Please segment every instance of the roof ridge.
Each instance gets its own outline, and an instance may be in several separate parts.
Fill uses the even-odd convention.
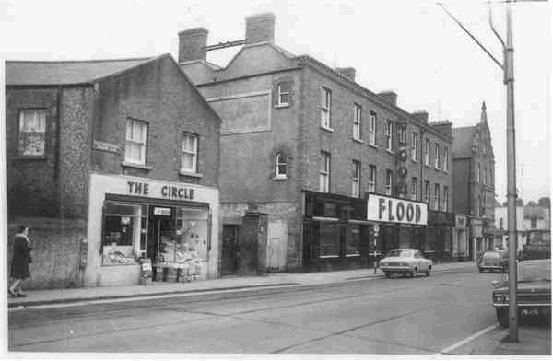
[[[114,59],[104,59],[82,60],[73,60],[51,61],[45,61],[23,60],[7,60],[6,63],[14,63],[43,64],[73,64],[77,63],[81,64],[86,63],[93,63],[116,62],[120,62],[137,61],[144,60],[144,61],[160,57],[167,54],[162,54],[154,56],[146,57],[126,58]]]

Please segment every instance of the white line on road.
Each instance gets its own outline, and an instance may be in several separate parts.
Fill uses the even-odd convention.
[[[441,350],[439,354],[446,354],[460,347],[486,333],[498,327],[498,324],[494,324],[460,341],[446,348]]]

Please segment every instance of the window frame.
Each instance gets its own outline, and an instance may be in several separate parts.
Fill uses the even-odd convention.
[[[386,150],[392,152],[393,152],[393,123],[391,120],[387,120],[386,125],[386,132],[385,136],[386,142]]]
[[[449,187],[444,185],[442,188],[443,190],[443,196],[442,200],[443,210],[445,212],[447,212],[449,207]]]
[[[412,177],[411,182],[412,190],[411,194],[412,200],[418,201],[417,200],[419,199],[418,190],[418,181],[417,177]]]
[[[288,177],[288,168],[287,155],[282,152],[277,152],[275,155],[275,178],[280,179],[287,179]],[[285,172],[283,173],[280,172],[280,167],[285,167]],[[284,161],[280,161],[281,157],[284,157]]]
[[[392,195],[393,177],[393,170],[389,169],[386,169],[386,173],[385,184],[384,189],[385,187],[385,194],[390,195]]]
[[[290,106],[291,84],[288,82],[282,82],[277,85],[277,93],[276,106],[277,108],[282,107],[288,107]],[[280,101],[282,100],[282,96],[286,96],[288,97],[288,101],[284,102]],[[283,91],[283,86],[287,86],[289,88],[288,90],[284,89]]]
[[[476,176],[476,182],[480,182],[480,163],[477,163]]]
[[[375,173],[377,172],[376,167],[375,165],[369,165],[369,183],[368,181],[369,187],[369,192],[375,193],[376,191],[377,174]]]
[[[323,151],[321,153],[321,167],[319,171],[319,191],[322,192],[326,192],[326,193],[330,192],[330,187],[331,165],[331,153]],[[324,180],[324,185],[323,183]]]
[[[425,159],[425,165],[429,167],[430,165],[430,157],[431,147],[430,140],[427,138],[425,138],[425,146],[426,150]]]
[[[435,150],[434,155],[435,153],[434,165],[435,169],[440,169],[440,147],[439,143],[435,143]]]
[[[438,211],[440,210],[440,206],[441,204],[440,200],[441,196],[440,191],[440,185],[439,183],[435,183],[434,198],[434,209]]]
[[[352,185],[351,192],[351,196],[357,199],[360,195],[360,188],[361,166],[361,162],[357,160],[354,159],[352,162],[353,166],[353,172],[351,180],[351,187]]]
[[[148,134],[149,126],[148,122],[128,117],[126,120],[125,147],[124,159],[126,163],[145,166],[146,164],[147,152]],[[143,138],[144,139],[140,140],[128,139],[129,128],[129,124],[132,124],[131,131],[133,137],[135,133],[134,130],[134,125],[140,125],[144,127]],[[138,161],[131,159],[129,152],[132,152],[131,147],[129,147],[129,143],[133,144],[137,144],[141,145],[140,158],[142,158]]]
[[[18,157],[23,158],[43,159],[46,158],[46,152],[47,126],[47,109],[43,108],[25,108],[19,110],[18,114],[17,137],[17,153]],[[43,115],[42,124],[38,122],[39,128],[43,128],[39,131],[24,131],[25,122],[22,123],[22,120],[25,119],[25,113],[30,112],[38,113]],[[22,142],[23,138],[27,139],[34,136],[39,136],[42,135],[42,146],[41,153],[37,154],[32,154],[26,153],[27,149],[23,149]]]
[[[411,141],[411,157],[412,161],[418,162],[418,136],[417,132],[412,132]]]
[[[443,169],[444,171],[448,171],[449,169],[449,150],[447,146],[444,146],[443,148],[444,152],[443,161]]]
[[[183,132],[182,136],[181,151],[181,172],[185,172],[196,173],[198,172],[198,164],[199,142],[199,135],[194,133],[187,132]],[[193,166],[190,168],[184,168],[184,158],[185,154],[190,156],[191,154],[193,161]],[[194,151],[186,150],[184,148],[186,138],[190,139],[194,139]]]
[[[369,145],[374,146],[376,146],[376,142],[377,136],[376,138],[377,131],[376,133],[377,123],[377,116],[376,112],[372,111],[370,111],[369,116]]]
[[[359,141],[361,140],[361,130],[362,112],[362,108],[360,104],[354,103],[354,109],[353,130],[353,139]]]
[[[426,203],[430,205],[431,198],[430,193],[430,182],[431,181],[427,180],[425,181],[424,182],[424,192],[425,190],[424,200]]]
[[[321,115],[321,127],[325,129],[332,129],[331,115],[332,103],[332,91],[326,87],[322,87]]]

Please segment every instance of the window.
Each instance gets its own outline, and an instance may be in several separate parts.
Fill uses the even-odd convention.
[[[449,158],[448,147],[445,147],[444,145],[444,152],[443,165],[443,169],[444,171],[448,171],[448,160]]]
[[[370,165],[369,170],[369,192],[373,192],[373,194],[376,190],[376,166],[372,165]]]
[[[424,201],[429,204],[430,202],[430,182],[428,181],[424,181]]]
[[[182,148],[182,171],[197,173],[197,159],[198,139],[198,135],[188,133],[184,133],[183,137]]]
[[[387,168],[386,173],[385,192],[385,194],[390,195],[392,195],[393,174],[393,171]]]
[[[276,154],[275,159],[275,164],[276,178],[287,178],[287,159],[285,154],[279,152],[279,153]]]
[[[323,87],[322,89],[322,93],[321,116],[321,127],[326,128],[330,129],[331,127],[331,90]]]
[[[359,256],[359,247],[361,236],[361,226],[357,224],[349,224],[347,229],[346,248],[346,256]]]
[[[324,258],[330,258],[339,257],[340,251],[340,229],[339,224],[335,223],[325,222],[314,222],[314,233],[315,239],[320,239],[319,249],[320,247],[319,257]]]
[[[531,227],[529,228],[533,229],[536,229],[537,227],[537,217],[533,216],[535,217],[531,217]]]
[[[418,181],[416,177],[413,177],[412,180],[412,199],[414,200],[418,200]]]
[[[290,83],[286,82],[282,83],[280,83],[277,87],[277,101],[276,106],[279,107],[286,107],[290,105],[289,103],[290,97]]]
[[[444,186],[443,191],[443,211],[446,212],[448,211],[449,205],[449,191],[448,186]]]
[[[354,106],[354,110],[353,131],[353,138],[357,140],[360,140],[361,135],[360,131],[361,117],[361,111],[362,109],[360,105],[356,104]]]
[[[440,167],[440,147],[438,143],[436,143],[435,146],[435,150],[434,155],[435,153],[434,163],[434,167],[437,169],[441,168]]]
[[[426,166],[430,166],[430,142],[428,138],[426,138],[425,141],[425,164]]]
[[[373,146],[376,146],[376,128],[377,116],[375,112],[371,111],[370,113],[369,124],[369,144]]]
[[[46,111],[42,109],[25,109],[20,111],[19,116],[18,148],[19,155],[24,156],[37,157],[41,157],[45,155],[45,135]]]
[[[320,178],[319,187],[319,191],[324,192],[329,192],[330,170],[330,153],[325,152],[321,152],[321,160],[320,175],[319,180]]]
[[[352,188],[352,197],[359,197],[360,189],[360,162],[356,160],[353,160],[353,172],[351,180]]]
[[[434,209],[436,210],[440,210],[440,185],[436,183],[435,185],[434,204]]]
[[[502,229],[504,228],[503,225],[504,220],[502,216],[499,220],[500,225],[499,228]]]
[[[387,121],[386,136],[386,149],[390,151],[392,151],[393,131],[393,123],[389,120]]]
[[[406,143],[406,133],[405,126],[403,125],[399,125],[397,126],[398,138],[398,142],[403,145],[407,144]]]
[[[480,182],[480,164],[477,164],[476,177],[476,182]]]
[[[414,161],[418,161],[418,134],[415,132],[412,133],[411,142],[411,150],[412,160]]]
[[[148,123],[131,119],[127,119],[126,126],[126,135],[125,158],[125,162],[127,162],[142,165],[146,165],[146,152],[147,130],[147,124]]]

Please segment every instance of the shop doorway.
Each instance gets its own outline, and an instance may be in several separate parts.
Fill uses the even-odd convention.
[[[236,275],[238,268],[238,249],[239,225],[223,225],[223,241],[222,245],[221,266],[221,276]]]
[[[175,207],[157,206],[150,206],[149,209],[148,240],[146,257],[152,260],[153,264],[166,261],[164,255],[169,251],[167,248],[174,244],[175,238]],[[154,266],[154,273],[156,269]]]

